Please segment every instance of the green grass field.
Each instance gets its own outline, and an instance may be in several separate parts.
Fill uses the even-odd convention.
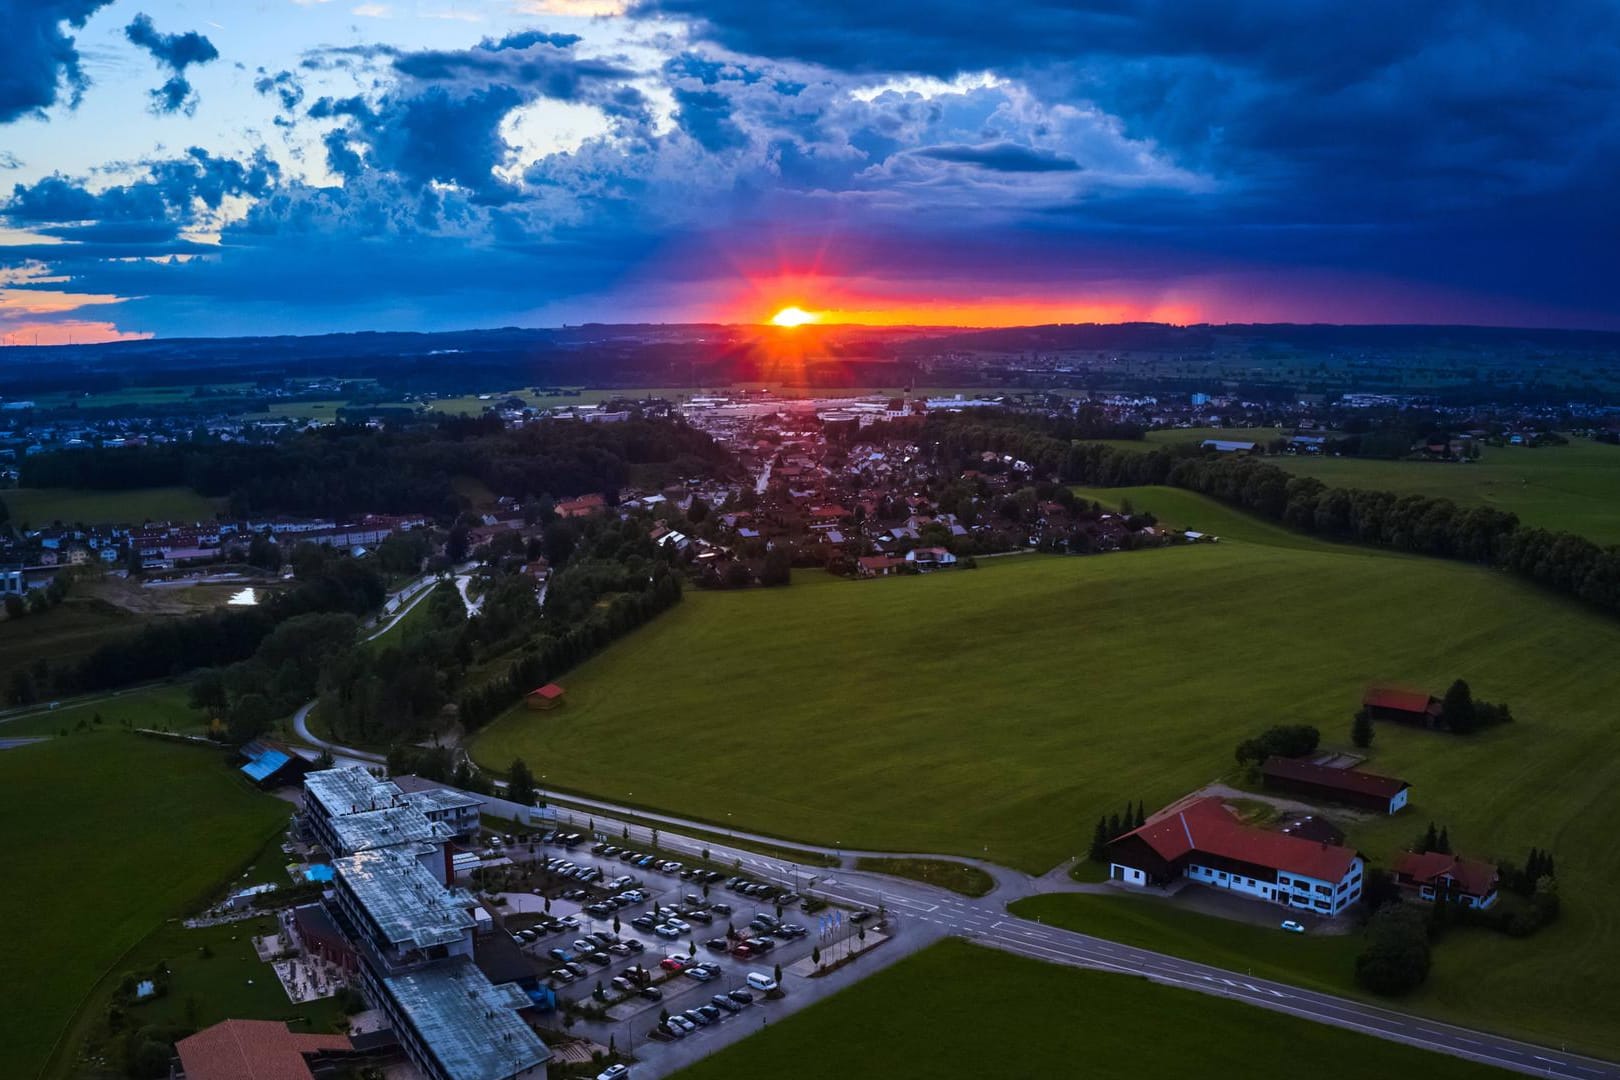
[[[291,1003],[268,966],[258,959],[250,938],[275,931],[275,919],[266,915],[258,919],[192,930],[175,923],[166,923],[132,949],[110,975],[93,990],[88,1004],[71,1027],[65,1045],[82,1048],[79,1061],[64,1057],[53,1064],[52,1076],[78,1076],[87,1071],[82,1055],[101,1056],[119,1036],[106,1030],[105,1011],[124,972],[148,971],[161,962],[171,970],[168,991],[164,996],[130,1006],[128,1015],[131,1026],[205,1027],[231,1017],[286,1021],[294,1030],[323,1032],[347,1029],[346,1020],[332,998],[295,1005]]]
[[[1274,922],[1256,926],[1195,912],[1161,899],[1115,894],[1064,893],[1043,895],[1013,902],[1008,909],[1018,916],[1135,946],[1172,954],[1195,961],[1334,994],[1355,994],[1354,961],[1362,946],[1361,935],[1297,935],[1281,932]]]
[[[139,630],[148,620],[89,598],[71,595],[61,605],[48,611],[15,619],[0,618],[0,687],[7,687],[14,670],[31,667],[38,659],[44,659],[53,670],[68,667],[103,644]]]
[[[1354,961],[1364,942],[1360,934],[1298,936],[1278,931],[1274,924],[1249,925],[1195,912],[1152,895],[1048,894],[1014,902],[1009,909],[1017,915],[1130,945],[1328,993],[1360,998],[1379,1004],[1389,1003],[1362,990],[1354,980]],[[1592,1028],[1589,1017],[1571,1017],[1565,1022],[1556,1013],[1520,1000],[1485,1009],[1469,985],[1483,966],[1523,964],[1541,949],[1545,939],[1513,940],[1486,930],[1453,928],[1436,944],[1430,981],[1400,1002],[1401,1009],[1549,1044],[1585,1046],[1600,1054],[1614,1055],[1617,1044],[1613,1030]],[[1531,977],[1545,981],[1548,973],[1530,971]]]
[[[204,903],[226,879],[253,858],[289,817],[286,803],[256,792],[226,766],[223,754],[114,732],[80,735],[0,752],[0,849],[16,872],[0,899],[0,922],[11,929],[0,937],[0,965],[10,974],[0,988],[0,1045],[6,1048],[7,1075],[35,1076],[93,988],[164,922]]]
[[[1272,459],[1282,467],[1297,474],[1316,477],[1331,486],[1367,488],[1448,497],[1461,504],[1483,504],[1516,513],[1526,525],[1572,532],[1602,544],[1620,543],[1620,448],[1584,439],[1573,439],[1569,445],[1534,448],[1484,447],[1480,461],[1467,464],[1344,458],[1292,457]]]
[[[0,720],[0,737],[65,734],[70,737],[89,733],[125,728],[148,728],[187,734],[203,734],[207,728],[204,715],[188,705],[188,689],[183,683],[146,686],[112,695],[94,696],[82,704],[65,703],[59,708],[38,707],[10,719]],[[97,714],[103,719],[99,726],[93,721]]]
[[[1297,475],[1316,477],[1329,485],[1446,497],[1465,505],[1486,505],[1516,513],[1526,525],[1572,532],[1602,544],[1620,543],[1620,447],[1574,437],[1568,445],[1536,448],[1483,446],[1481,459],[1467,464],[1305,456],[1270,456],[1265,460]],[[1106,441],[1108,445],[1138,449],[1200,441],[1210,438],[1267,441],[1281,434],[1277,429],[1204,429],[1168,429],[1148,432],[1145,442]]]
[[[138,524],[147,520],[212,521],[221,508],[221,501],[204,497],[186,487],[161,487],[122,491],[99,491],[58,488],[22,488],[0,491],[0,499],[9,510],[10,520],[17,525],[45,526],[57,521],[72,524]]]
[[[937,944],[677,1074],[680,1080],[716,1080],[754,1076],[793,1080],[833,1076],[859,1080],[930,1080],[947,1075],[1018,1080],[1057,1077],[1248,1077],[1273,1071],[1295,1073],[1307,1062],[1312,1076],[1325,1080],[1412,1075],[1440,1078],[1507,1076],[1487,1067],[1202,994],[1158,986],[1136,978],[1058,967],[953,940]]]
[[[995,887],[994,879],[985,871],[975,866],[948,860],[920,858],[887,858],[863,857],[856,860],[856,869],[916,880],[972,897],[983,897]]]
[[[1462,675],[1482,698],[1509,702],[1518,723],[1466,739],[1381,725],[1370,766],[1414,782],[1414,806],[1394,819],[1357,827],[1352,837],[1376,861],[1387,862],[1432,819],[1448,825],[1454,845],[1475,856],[1520,858],[1532,844],[1557,853],[1567,915],[1528,944],[1483,937],[1460,942],[1429,994],[1437,1009],[1505,1025],[1519,1020],[1552,1038],[1620,1051],[1620,1023],[1593,1003],[1620,995],[1620,910],[1601,899],[1620,872],[1610,821],[1620,816],[1620,767],[1612,702],[1620,691],[1620,625],[1499,573],[1460,564],[1321,543],[1280,531],[1182,491],[1122,489],[1138,506],[1227,537],[1222,543],[1088,558],[1027,557],[983,560],[981,570],[853,583],[799,570],[790,589],[689,594],[683,605],[563,678],[570,703],[553,714],[509,713],[478,738],[473,753],[487,767],[502,769],[515,757],[569,763],[550,770],[550,785],[832,846],[971,855],[1038,872],[1084,850],[1098,815],[1138,798],[1152,808],[1232,772],[1235,742],[1276,722],[1316,723],[1329,744],[1346,745],[1351,717],[1368,682],[1392,679],[1440,688]]]

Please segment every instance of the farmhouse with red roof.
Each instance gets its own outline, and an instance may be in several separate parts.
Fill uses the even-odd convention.
[[[1478,909],[1490,908],[1497,900],[1498,871],[1496,867],[1486,862],[1466,859],[1452,854],[1436,852],[1418,853],[1406,852],[1397,858],[1394,866],[1395,882],[1405,894],[1424,902],[1447,900]]]
[[[1179,878],[1325,916],[1337,916],[1361,898],[1364,876],[1364,859],[1353,849],[1246,825],[1236,818],[1219,797],[1209,796],[1173,804],[1136,829],[1114,840],[1108,849],[1111,879],[1136,886],[1163,885]]]

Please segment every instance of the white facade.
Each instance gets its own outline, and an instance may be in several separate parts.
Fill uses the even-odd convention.
[[[1286,871],[1276,871],[1254,877],[1197,861],[1196,857],[1186,865],[1184,875],[1189,881],[1328,917],[1337,916],[1361,898],[1364,881],[1364,860],[1358,856],[1353,859],[1349,869],[1341,880],[1333,882]],[[1115,862],[1110,867],[1110,879],[1141,888],[1150,883],[1146,871]]]

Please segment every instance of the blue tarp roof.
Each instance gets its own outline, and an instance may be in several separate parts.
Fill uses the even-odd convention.
[[[249,761],[241,770],[249,777],[255,781],[263,781],[288,762],[289,756],[281,751],[269,750],[260,756]]]

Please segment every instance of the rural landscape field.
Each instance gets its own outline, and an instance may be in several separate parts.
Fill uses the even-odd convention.
[[[570,708],[552,717],[517,710],[494,725],[473,747],[482,764],[500,770],[514,757],[568,761],[567,789],[832,846],[977,855],[1037,874],[1083,851],[1097,815],[1139,798],[1151,808],[1235,772],[1232,751],[1239,740],[1277,723],[1315,723],[1328,743],[1347,746],[1351,718],[1368,683],[1391,680],[1440,689],[1462,676],[1486,699],[1510,701],[1517,723],[1467,740],[1383,725],[1369,767],[1410,780],[1417,788],[1411,814],[1358,826],[1352,838],[1376,858],[1392,858],[1429,819],[1445,822],[1459,845],[1501,858],[1547,843],[1582,855],[1564,860],[1561,879],[1575,896],[1620,873],[1620,851],[1607,841],[1607,820],[1620,810],[1620,766],[1610,754],[1620,628],[1595,614],[1484,569],[1314,541],[1171,489],[1111,489],[1103,494],[1225,538],[1219,543],[1085,560],[1024,556],[982,561],[980,570],[943,577],[850,583],[807,572],[784,594],[700,594],[569,677]],[[1448,948],[1425,997],[1438,1009],[1584,1043],[1620,1046],[1620,1029],[1597,1003],[1601,987],[1620,993],[1612,952],[1615,912],[1578,901],[1532,944],[1482,936]],[[803,740],[789,788],[766,763],[788,739]],[[628,781],[619,765],[657,746],[659,763]],[[1508,988],[1538,986],[1529,1005]]]
[[[79,1047],[64,1033],[98,983],[127,971],[128,954],[167,922],[188,914],[220,890],[227,876],[244,868],[285,826],[285,803],[253,790],[208,749],[171,745],[114,729],[117,706],[109,704],[100,727],[0,753],[0,845],[13,865],[30,867],[42,886],[38,889],[10,888],[0,900],[0,916],[30,931],[0,938],[0,963],[10,973],[0,994],[0,1044],[6,1048],[7,1068],[19,1076],[34,1076],[56,1049],[70,1056],[57,1064],[57,1075],[76,1075],[70,1057]],[[242,981],[254,977],[238,959],[221,959],[240,968]]]
[[[802,1080],[834,1075],[862,1080],[931,1080],[947,1073],[1030,1079],[1062,1073],[1066,1067],[1052,1062],[1083,1062],[1087,1076],[1178,1075],[1195,1059],[1199,1070],[1219,1076],[1288,1071],[1308,1060],[1313,1075],[1334,1080],[1413,1073],[1444,1080],[1508,1076],[1497,1069],[1387,1043],[1370,1045],[1355,1033],[1306,1024],[1285,1015],[1262,1013],[1217,998],[1095,972],[1066,970],[952,939],[902,961],[837,998],[814,1005],[792,1020],[770,1025],[760,1035],[678,1074],[681,1080],[720,1080],[749,1075]],[[886,1016],[883,1038],[871,1044],[861,1037],[880,1015]]]

